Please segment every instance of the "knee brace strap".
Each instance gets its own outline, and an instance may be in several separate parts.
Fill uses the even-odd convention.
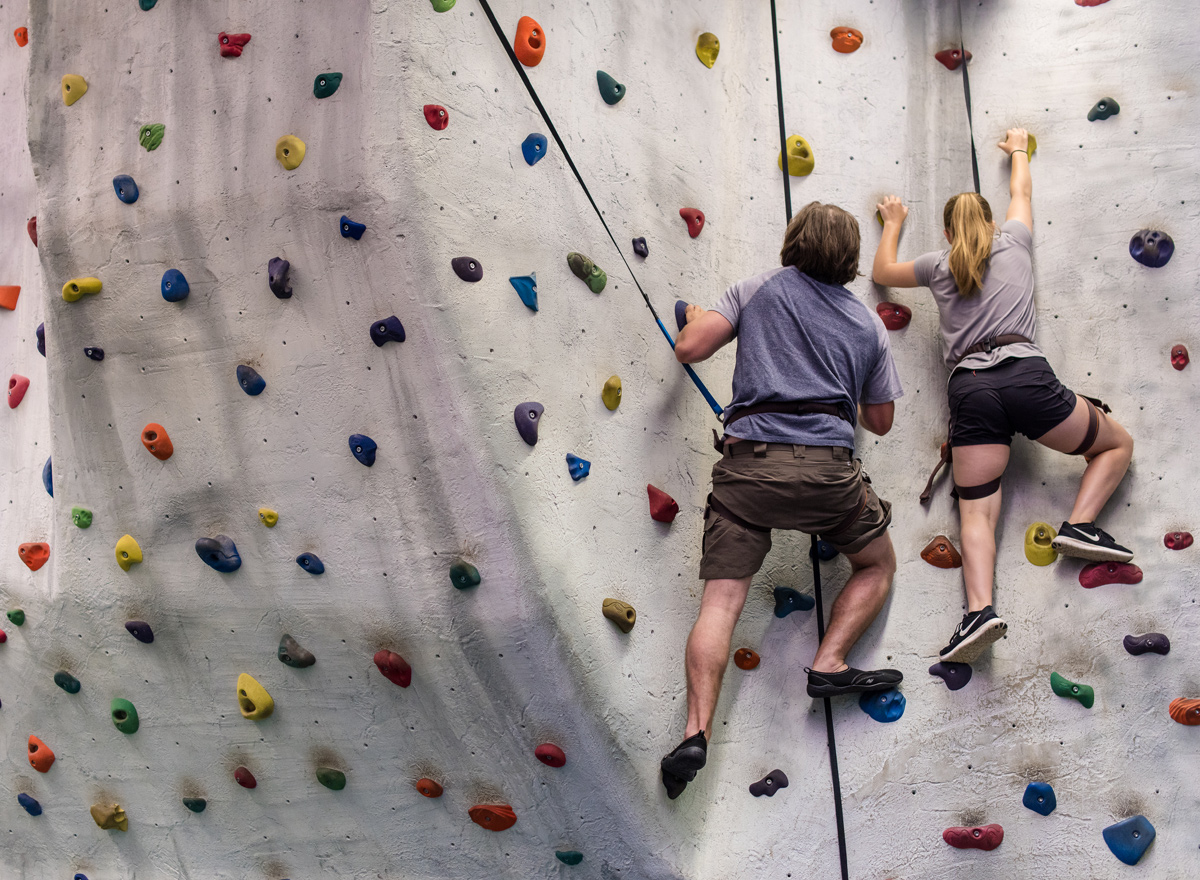
[[[956,485],[954,492],[957,498],[968,500],[976,500],[991,496],[999,491],[1003,477],[998,477],[993,480],[986,483],[974,486],[965,487]]]

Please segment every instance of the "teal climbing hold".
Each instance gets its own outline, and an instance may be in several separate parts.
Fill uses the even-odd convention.
[[[317,75],[314,81],[313,93],[316,98],[321,99],[328,97],[334,94],[340,86],[343,76],[341,72],[330,72]]]
[[[165,132],[165,124],[149,124],[141,126],[138,136],[139,142],[147,151],[154,151],[160,146],[163,140]]]
[[[332,790],[339,791],[344,789],[346,785],[346,776],[342,771],[331,768],[326,768],[322,767],[317,769],[316,773],[318,781],[324,786]]]
[[[536,272],[532,272],[526,276],[510,277],[509,281],[517,292],[522,302],[534,312],[538,312],[538,297]]]
[[[478,586],[481,582],[480,574],[475,566],[461,559],[453,564],[450,569],[450,578],[454,586],[460,590]]]
[[[89,509],[76,506],[71,508],[71,517],[72,521],[77,527],[85,529],[91,526],[93,519],[93,514]]]
[[[157,0],[139,0],[140,8],[144,11],[149,11],[155,7]]]
[[[599,89],[603,99],[608,105],[614,105],[620,102],[626,94],[626,87],[618,82],[610,75],[602,70],[597,70],[596,76]]]
[[[193,798],[185,797],[182,800],[185,807],[193,813],[201,813],[206,809],[207,803],[206,799],[202,798]]]
[[[136,709],[130,701],[122,698],[114,698],[110,705],[111,717],[115,727],[121,732],[127,734],[135,733],[139,727],[139,717]]]
[[[1085,707],[1090,709],[1094,704],[1094,690],[1091,686],[1073,683],[1063,677],[1056,672],[1051,672],[1051,687],[1055,694],[1067,698],[1075,699]]]
[[[580,864],[583,859],[583,854],[578,851],[556,851],[555,855],[561,862],[569,866],[574,866]]]
[[[81,689],[81,683],[72,675],[66,671],[60,670],[54,674],[53,678],[56,685],[65,691],[70,694],[78,694]]]
[[[775,587],[773,591],[775,603],[774,615],[778,618],[783,618],[794,611],[801,610],[805,611],[813,609],[815,605],[814,599],[791,588],[783,587]]]
[[[18,627],[22,626],[26,620],[26,616],[24,611],[20,609],[14,609],[7,612],[7,616],[11,623]]]

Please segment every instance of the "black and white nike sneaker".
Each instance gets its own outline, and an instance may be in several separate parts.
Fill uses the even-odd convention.
[[[1112,537],[1093,523],[1082,523],[1074,524],[1063,522],[1057,536],[1052,541],[1052,547],[1061,554],[1096,561],[1129,562],[1133,557],[1133,552],[1127,548],[1116,543]]]
[[[940,660],[947,662],[968,663],[975,659],[984,649],[1005,635],[1008,628],[1006,622],[996,615],[991,605],[979,611],[966,613],[947,646],[939,652]]]

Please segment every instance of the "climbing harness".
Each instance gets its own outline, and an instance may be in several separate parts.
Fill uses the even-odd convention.
[[[722,424],[726,430],[735,422],[745,417],[762,414],[823,414],[837,417],[854,424],[840,405],[809,401],[792,401],[783,403],[769,403],[745,407],[732,416],[726,416]],[[719,452],[724,452],[725,437],[718,435],[716,429],[712,429],[715,449]]]

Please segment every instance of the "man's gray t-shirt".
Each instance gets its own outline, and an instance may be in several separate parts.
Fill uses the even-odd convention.
[[[1036,313],[1033,296],[1032,233],[1020,220],[1010,220],[999,227],[993,239],[991,255],[983,277],[982,289],[969,297],[961,297],[948,263],[949,250],[926,253],[915,260],[913,266],[918,285],[929,287],[938,306],[944,359],[952,373],[963,353],[973,346],[1001,335],[1014,334],[1035,341]],[[1042,350],[1035,344],[1017,343],[986,353],[973,354],[958,364],[958,368],[981,369],[992,367],[1009,358],[1044,357]]]
[[[745,407],[763,404],[805,401],[839,404],[855,422],[824,414],[758,414],[739,419],[730,429],[730,435],[753,441],[853,448],[858,403],[879,404],[898,399],[903,393],[886,329],[878,316],[844,287],[820,283],[788,265],[733,284],[712,309],[732,323],[738,342],[733,384],[733,400],[726,411],[732,416]]]

